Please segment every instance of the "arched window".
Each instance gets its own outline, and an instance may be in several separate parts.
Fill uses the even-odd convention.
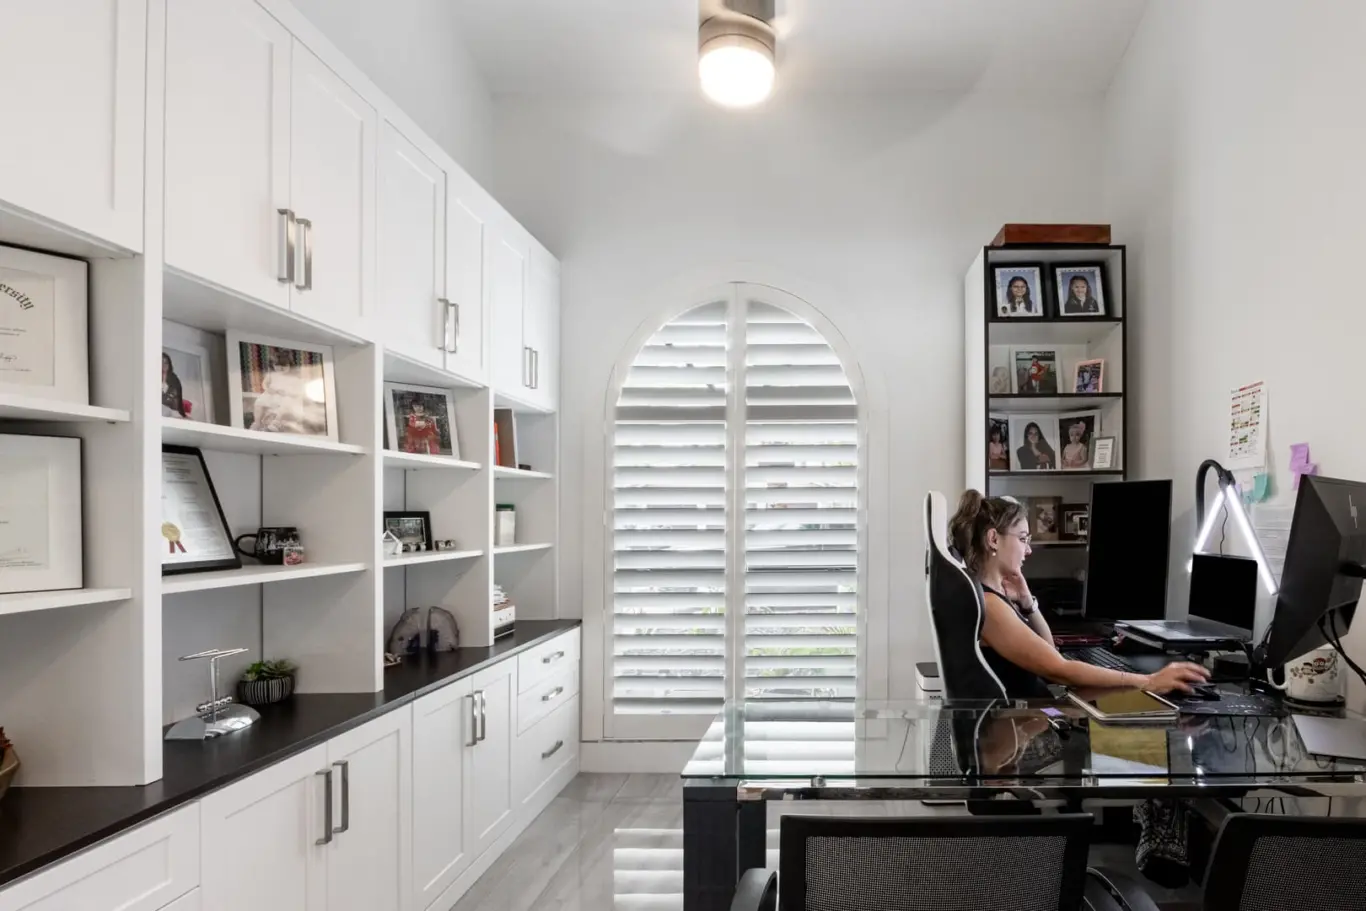
[[[669,736],[697,728],[647,720],[638,716],[713,716],[727,697],[753,699],[855,696],[858,658],[859,407],[840,358],[821,333],[792,309],[797,303],[770,288],[735,283],[726,296],[695,307],[660,328],[641,348],[620,386],[614,415],[612,624],[611,635],[610,736]]]

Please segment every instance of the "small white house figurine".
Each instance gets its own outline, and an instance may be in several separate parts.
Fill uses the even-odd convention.
[[[403,549],[401,540],[391,531],[385,530],[381,537],[381,542],[383,554],[387,557],[399,555]]]

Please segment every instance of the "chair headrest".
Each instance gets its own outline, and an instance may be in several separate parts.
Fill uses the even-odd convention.
[[[963,561],[949,540],[948,535],[949,512],[947,499],[942,492],[932,490],[928,492],[925,504],[925,535],[928,547],[932,547],[943,557],[961,566]]]

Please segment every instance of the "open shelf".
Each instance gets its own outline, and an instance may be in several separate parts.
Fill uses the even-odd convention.
[[[162,418],[162,442],[222,451],[267,455],[331,454],[360,455],[367,451],[363,446],[339,443],[323,438],[257,432],[235,427],[171,418]]]
[[[494,403],[496,408],[508,408],[517,413],[522,414],[541,415],[553,413],[544,407],[531,404],[495,389],[494,394]]]
[[[229,588],[360,572],[367,568],[367,564],[357,562],[336,564],[308,563],[296,566],[245,566],[240,569],[192,573],[163,577],[161,589],[164,595]]]
[[[383,563],[384,568],[411,566],[414,565],[473,559],[483,556],[484,552],[480,550],[469,550],[465,551],[452,551],[424,552],[384,558]]]
[[[130,588],[97,588],[42,592],[7,594],[0,594],[0,615],[15,614],[114,602],[128,600],[133,596]]]
[[[1121,477],[1126,473],[1121,469],[1112,469],[1110,470],[1073,470],[993,471],[989,473],[991,478],[1057,478],[1062,477],[1083,479],[1105,477]]]
[[[1033,345],[1046,346],[1069,345],[1093,345],[1124,325],[1122,318],[1097,317],[1095,318],[988,320],[989,343],[995,345]]]
[[[1026,394],[991,395],[989,399],[990,411],[1002,413],[1057,412],[1079,411],[1091,408],[1100,408],[1123,399],[1123,393],[1032,395]]]
[[[494,555],[526,553],[549,550],[554,546],[550,543],[539,543],[535,544],[521,544],[517,545],[494,547]]]
[[[447,456],[434,455],[386,450],[383,454],[385,468],[401,468],[407,470],[437,469],[477,471],[483,467],[481,463],[460,460]]]
[[[495,478],[506,479],[545,480],[553,479],[553,475],[549,473],[502,466],[494,466],[494,472]]]
[[[163,318],[199,329],[222,334],[232,330],[325,345],[348,344],[365,344],[366,340],[299,315],[289,310],[251,298],[167,266],[163,274]]]
[[[131,418],[130,412],[126,410],[68,403],[21,395],[0,394],[0,419],[51,421],[98,422],[115,423],[128,422]]]
[[[400,353],[387,349],[383,353],[383,381],[390,382],[446,388],[457,388],[474,389],[483,388],[483,384],[465,377],[414,359]]]

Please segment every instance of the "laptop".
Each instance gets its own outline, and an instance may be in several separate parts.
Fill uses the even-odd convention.
[[[1143,637],[1174,645],[1214,644],[1251,641],[1255,614],[1258,579],[1258,567],[1255,559],[1222,555],[1196,554],[1193,559],[1188,620],[1179,621],[1136,620],[1119,622],[1115,625],[1122,631],[1131,631]]]

